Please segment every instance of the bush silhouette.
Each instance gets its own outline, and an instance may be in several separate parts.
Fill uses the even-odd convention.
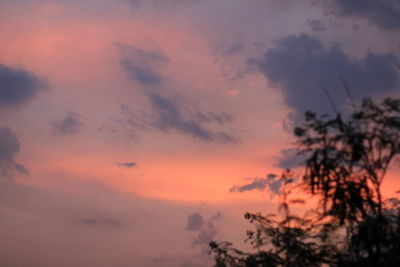
[[[399,201],[395,199],[384,199],[381,190],[382,183],[390,165],[400,153],[400,100],[388,98],[377,104],[370,99],[364,99],[360,105],[353,105],[354,111],[348,115],[335,114],[333,118],[327,115],[319,116],[312,112],[306,112],[304,124],[295,128],[294,132],[299,153],[305,157],[304,170],[299,183],[304,193],[319,199],[317,205],[300,216],[290,213],[290,204],[302,202],[298,199],[290,199],[290,191],[284,188],[292,185],[293,175],[290,170],[284,171],[280,178],[286,184],[281,193],[281,202],[279,207],[280,217],[276,214],[246,213],[245,217],[256,229],[247,231],[247,239],[257,252],[244,252],[237,249],[229,242],[210,242],[211,252],[215,257],[215,266],[400,266],[400,216]]]

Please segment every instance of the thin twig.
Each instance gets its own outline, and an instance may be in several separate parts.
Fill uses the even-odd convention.
[[[330,94],[329,93],[329,92],[325,87],[324,90],[328,98],[330,103],[333,110],[336,115],[339,114],[339,113],[333,100]]]
[[[341,76],[339,76],[339,78],[344,88],[346,93],[350,100],[354,110],[356,110],[356,105],[353,95],[351,93],[350,87],[348,85],[345,79]]]

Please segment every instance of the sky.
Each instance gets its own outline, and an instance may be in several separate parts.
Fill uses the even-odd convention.
[[[316,1],[312,0],[61,0],[0,0],[0,237],[0,265],[17,267],[80,266],[90,267],[161,266],[194,267],[212,264],[207,245],[210,240],[229,240],[241,246],[250,227],[242,216],[247,211],[274,212],[281,183],[271,175],[294,165],[292,127],[302,122],[304,112],[309,109],[321,114],[333,112],[328,94],[339,111],[347,112],[350,102],[341,81],[345,80],[357,102],[367,96],[377,100],[387,96],[400,97],[400,4],[395,0]],[[388,196],[398,188],[394,169],[386,180],[384,190]]]

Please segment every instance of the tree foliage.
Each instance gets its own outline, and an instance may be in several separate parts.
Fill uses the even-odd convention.
[[[211,252],[215,255],[215,266],[400,266],[400,208],[398,199],[384,199],[381,191],[382,183],[390,165],[400,153],[400,100],[388,98],[378,104],[370,99],[364,99],[360,105],[356,106],[350,115],[337,114],[332,118],[327,115],[319,116],[312,112],[306,112],[304,124],[294,129],[299,154],[305,155],[304,170],[301,180],[301,185],[304,191],[318,199],[318,203],[315,208],[308,211],[302,216],[293,215],[290,211],[290,204],[302,200],[289,200],[289,190],[281,190],[280,217],[275,214],[246,213],[245,217],[256,228],[247,232],[247,239],[257,252],[244,252],[237,249],[229,242],[210,242]],[[287,170],[280,176],[287,186],[293,181],[291,172]]]

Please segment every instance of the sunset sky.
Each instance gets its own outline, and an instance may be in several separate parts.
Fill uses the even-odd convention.
[[[345,112],[350,105],[340,79],[346,80],[356,100],[366,97],[377,99],[387,96],[400,97],[400,6],[396,0],[315,1],[311,0],[0,0],[0,265],[14,267],[97,267],[166,266],[189,267],[210,266],[207,243],[211,240],[230,240],[239,245],[243,243],[246,229],[252,227],[242,218],[245,211],[275,212],[278,184],[269,178],[269,173],[280,173],[283,168],[294,167],[292,127],[302,121],[304,111],[309,109],[322,113],[332,112],[327,91],[339,110]],[[384,189],[388,196],[400,188],[394,168],[386,181]]]

